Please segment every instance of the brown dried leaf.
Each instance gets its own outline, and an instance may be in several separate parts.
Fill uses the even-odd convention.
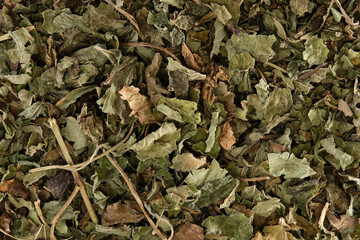
[[[186,222],[185,224],[181,226],[177,232],[175,234],[173,238],[173,240],[183,240],[187,239],[196,240],[202,240],[204,239],[203,228],[197,225],[193,224],[189,222]]]
[[[13,195],[27,199],[29,197],[30,193],[28,189],[26,188],[24,184],[19,181],[15,179],[11,179],[13,180],[8,180],[4,182],[0,185],[0,192],[6,192]]]
[[[358,217],[356,216],[341,215],[339,220],[332,211],[329,211],[327,214],[327,218],[332,226],[341,232],[342,232],[347,229],[356,227],[358,223]]]
[[[346,117],[350,117],[353,116],[353,113],[348,105],[344,100],[340,99],[338,103],[338,106],[339,110],[343,112]]]
[[[270,152],[273,153],[279,153],[287,151],[287,148],[284,146],[280,144],[270,141],[269,142],[270,148]]]
[[[5,181],[0,185],[0,192],[7,192],[10,184],[15,180],[13,179]]]
[[[109,226],[117,224],[134,223],[141,221],[144,217],[143,213],[142,213],[137,204],[135,201],[125,201],[125,204],[122,204],[120,200],[119,202],[107,206],[102,218],[102,224],[105,226]]]
[[[226,150],[230,150],[233,144],[235,144],[236,140],[235,136],[234,138],[234,133],[231,126],[229,122],[227,122],[221,126],[221,132],[219,140],[220,145]]]
[[[196,61],[193,55],[190,50],[184,42],[183,41],[182,48],[182,54],[188,67],[196,71],[201,72],[201,68]]]
[[[69,184],[71,179],[71,173],[67,171],[63,171],[61,172],[53,178],[47,181],[45,185],[47,189],[51,192],[54,198],[57,199],[61,198],[68,187]]]
[[[139,120],[142,124],[154,123],[155,122],[155,118],[152,113],[152,111],[150,107],[150,103],[145,96],[144,96],[139,93],[140,89],[133,86],[126,86],[119,90],[122,99],[128,101],[129,105],[132,110],[132,112],[129,116],[135,115]]]
[[[179,155],[173,160],[174,162],[171,168],[175,169],[178,171],[188,172],[189,171],[195,170],[202,166],[206,164],[206,158],[205,156],[201,158],[196,158],[190,153],[184,153],[180,155]]]
[[[7,213],[3,213],[0,217],[0,228],[6,232],[9,233],[11,232],[10,227],[11,223],[11,219]]]

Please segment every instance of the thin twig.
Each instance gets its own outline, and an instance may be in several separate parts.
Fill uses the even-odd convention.
[[[118,7],[112,2],[109,0],[105,0],[105,2],[106,2],[118,11],[125,16],[136,29],[136,30],[140,36],[141,32],[137,23],[134,17],[125,11]]]
[[[157,229],[157,228],[155,224],[149,216],[145,209],[141,199],[140,198],[132,185],[131,181],[130,180],[127,176],[126,174],[114,159],[107,154],[106,155],[106,156],[108,159],[114,166],[119,172],[125,181],[131,193],[135,199],[143,213],[149,223],[153,229],[153,230],[160,238],[165,239],[167,238]]]
[[[280,71],[284,73],[286,73],[288,72],[284,69],[270,62],[266,62],[265,64],[279,70]]]
[[[40,204],[40,200],[39,199],[35,201],[34,204],[36,211],[40,219],[45,226],[49,226],[48,225],[42,212]]]
[[[109,78],[107,78],[103,83],[102,81],[101,86],[105,85],[109,85],[111,82],[116,73],[118,73],[119,72],[131,62],[137,58],[135,57],[131,59],[122,64],[119,68],[120,69],[118,69],[110,74]]]
[[[325,101],[324,99],[324,104],[329,107],[335,110],[339,110],[338,107],[337,107],[333,105],[326,99]]]
[[[320,229],[323,229],[323,226],[326,215],[328,211],[329,205],[330,205],[329,202],[326,202],[326,203],[321,212],[320,218],[319,219],[318,224],[320,227]]]
[[[75,187],[72,193],[68,199],[59,211],[52,220],[51,223],[52,224],[50,230],[50,239],[52,240],[56,240],[55,234],[54,233],[56,224],[62,214],[71,203],[74,198],[80,189],[79,186],[75,186]]]
[[[335,0],[336,5],[337,5],[341,12],[344,17],[346,23],[353,27],[354,26],[360,25],[359,24],[359,22],[355,23],[354,24],[353,19],[348,16],[346,12],[342,7],[341,3],[337,0]]]
[[[310,71],[303,74],[296,79],[299,81],[305,79],[309,77],[317,72],[322,68],[328,65],[330,63],[326,62],[324,63],[323,63],[318,66],[314,69]]]
[[[34,172],[38,172],[47,170],[58,169],[66,170],[71,171],[78,171],[84,168],[88,165],[105,156],[115,150],[127,141],[131,135],[133,131],[134,127],[134,123],[133,123],[127,136],[118,143],[103,153],[95,157],[92,156],[89,160],[85,161],[85,162],[74,165],[58,165],[46,166],[38,168],[31,169],[28,171],[32,173]]]
[[[71,171],[73,176],[76,183],[80,188],[80,190],[83,200],[91,218],[94,223],[96,224],[98,223],[98,219],[95,212],[89,199],[85,188],[83,184],[82,179],[80,175],[77,171]],[[54,133],[59,145],[65,159],[69,165],[73,165],[73,163],[72,159],[63,139],[58,125],[55,119],[49,119],[49,121],[51,128]]]
[[[144,42],[139,42],[135,43],[122,43],[118,44],[121,46],[136,47],[148,47],[159,50],[164,52],[170,56],[175,60],[181,64],[182,64],[181,62],[172,52],[165,48],[158,46],[154,45]]]
[[[247,182],[253,182],[258,181],[271,180],[271,177],[269,176],[262,176],[262,177],[246,178],[239,178],[240,181]]]

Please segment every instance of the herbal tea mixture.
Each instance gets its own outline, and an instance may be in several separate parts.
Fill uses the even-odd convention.
[[[0,3],[0,239],[151,240],[195,240],[210,239],[231,240],[360,239],[360,91],[359,84],[360,62],[360,2],[356,0],[30,0],[5,0]]]

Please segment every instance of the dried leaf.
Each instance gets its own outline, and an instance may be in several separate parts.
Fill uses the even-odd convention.
[[[102,224],[105,226],[111,226],[117,224],[136,223],[140,221],[145,217],[139,208],[138,204],[134,201],[125,201],[125,204],[123,204],[119,201],[111,205],[108,205],[102,217]]]
[[[174,240],[193,239],[194,240],[202,240],[204,239],[203,228],[197,225],[193,224],[189,222],[184,223],[175,234],[173,238],[173,240]]]
[[[206,164],[206,157],[199,158],[195,158],[191,153],[185,153],[175,157],[173,160],[173,165],[170,167],[178,171],[188,172],[189,171],[195,170]]]
[[[236,143],[236,139],[234,135],[234,133],[231,126],[229,122],[226,122],[226,123],[220,126],[221,130],[221,134],[219,140],[220,145],[226,150],[230,150],[232,146]]]
[[[128,101],[129,105],[132,110],[132,112],[129,116],[135,115],[139,120],[142,124],[154,123],[155,119],[153,115],[150,104],[146,97],[140,94],[140,89],[133,86],[126,86],[120,90],[119,93],[121,94],[121,98],[127,101]]]

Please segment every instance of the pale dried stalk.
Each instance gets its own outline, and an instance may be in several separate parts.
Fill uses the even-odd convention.
[[[140,198],[132,185],[131,181],[130,180],[127,176],[126,174],[114,159],[107,154],[106,155],[106,156],[108,159],[114,166],[119,172],[125,181],[130,190],[131,193],[135,199],[143,213],[149,223],[153,229],[153,230],[159,237],[163,239],[167,239],[158,229],[156,226],[156,225],[149,216],[145,209],[141,199]]]
[[[56,224],[62,214],[71,203],[74,198],[80,189],[79,186],[75,186],[75,187],[71,195],[67,201],[65,203],[60,210],[55,216],[52,220],[51,223],[52,224],[50,230],[50,239],[52,240],[56,240],[55,234],[54,233]]]
[[[75,181],[78,186],[79,186],[82,197],[88,212],[93,222],[96,224],[98,223],[98,219],[95,212],[89,199],[81,177],[77,171],[71,171]],[[59,145],[65,159],[69,165],[73,165],[73,163],[72,159],[63,139],[58,125],[55,119],[49,119],[50,126],[54,133]]]
[[[128,140],[131,135],[133,131],[134,126],[134,122],[131,127],[127,136],[118,143],[103,153],[95,157],[92,157],[96,155],[96,151],[93,155],[90,159],[82,163],[77,164],[73,165],[55,165],[42,167],[38,168],[30,169],[29,172],[38,172],[47,170],[58,169],[66,170],[71,171],[78,171],[84,168],[88,165],[105,156],[118,148]]]
[[[39,199],[34,202],[34,203],[36,211],[40,219],[45,226],[49,226],[48,225],[42,212],[40,204],[40,200]]]
[[[141,32],[137,23],[134,17],[125,11],[118,7],[112,2],[110,1],[112,0],[105,0],[105,2],[106,2],[118,11],[125,16],[136,29],[136,30],[140,36]]]
[[[279,70],[280,71],[284,73],[286,73],[288,72],[284,69],[270,62],[266,62],[265,64]]]
[[[326,203],[321,212],[321,213],[318,224],[320,227],[320,229],[323,229],[324,226],[323,226],[326,215],[328,211],[329,205],[330,205],[329,202],[326,202]]]
[[[260,181],[267,180],[271,180],[271,177],[269,176],[262,176],[262,177],[246,178],[241,178],[238,180],[245,182],[249,182]]]

